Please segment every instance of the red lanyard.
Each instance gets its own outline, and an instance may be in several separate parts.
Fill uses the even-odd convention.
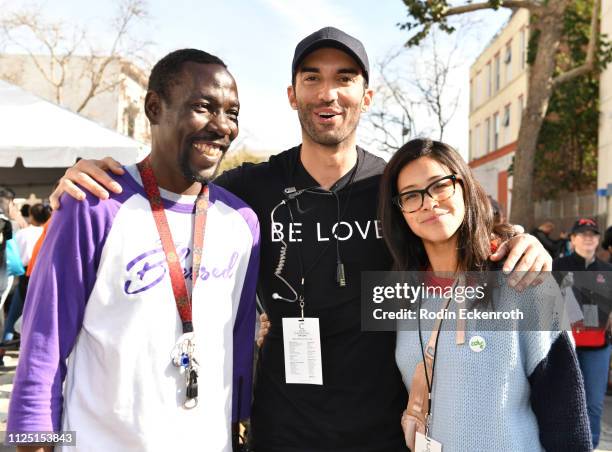
[[[148,198],[166,258],[177,308],[182,322],[183,333],[193,332],[192,313],[192,302],[188,292],[183,272],[168,223],[159,189],[151,164],[150,156],[148,156],[137,165],[139,170],[146,194]],[[196,199],[195,208],[195,219],[193,239],[193,252],[192,293],[195,288],[199,273],[202,255],[206,221],[206,217],[209,201],[209,192],[207,184],[202,184],[202,188]]]

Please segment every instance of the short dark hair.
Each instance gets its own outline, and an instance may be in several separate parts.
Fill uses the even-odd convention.
[[[179,75],[181,73],[184,63],[191,62],[202,64],[212,64],[219,65],[227,69],[226,65],[221,59],[216,56],[201,50],[188,48],[176,50],[166,55],[155,64],[149,76],[148,90],[158,93],[161,98],[167,102],[169,101],[169,90],[171,85]]]
[[[29,217],[30,213],[30,209],[31,207],[28,203],[22,205],[20,210],[22,217],[26,218]]]
[[[33,205],[30,209],[30,215],[37,223],[41,225],[47,222],[51,215],[51,210],[50,206],[42,203],[38,203]]]

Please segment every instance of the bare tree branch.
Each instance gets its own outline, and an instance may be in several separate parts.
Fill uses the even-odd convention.
[[[380,78],[375,89],[377,93],[377,100],[372,109],[368,114],[366,120],[372,132],[372,137],[369,141],[369,145],[375,145],[381,150],[386,152],[398,150],[405,141],[405,137],[413,134],[415,128],[412,109],[415,103],[408,98],[402,87],[406,87],[407,83],[402,80],[398,72],[391,68],[392,64],[405,52],[404,48],[397,51],[391,52],[375,65]]]
[[[375,65],[378,79],[374,88],[376,92],[376,102],[366,118],[367,123],[372,132],[371,144],[375,144],[381,151],[396,151],[407,139],[422,135],[430,135],[436,131],[441,141],[447,126],[456,113],[459,102],[458,91],[450,93],[451,72],[456,67],[455,62],[459,45],[458,39],[452,46],[443,49],[437,39],[438,35],[434,32],[428,38],[429,46],[409,49],[403,48],[391,52]],[[424,118],[435,121],[436,126],[425,131],[422,127],[426,119],[419,119],[421,129],[417,129],[415,117]],[[420,61],[419,65],[411,64],[411,61]]]
[[[81,113],[91,100],[101,93],[114,89],[121,84],[122,80],[120,76],[111,81],[107,81],[108,69],[115,63],[121,63],[122,59],[127,56],[142,60],[145,49],[150,43],[141,43],[131,38],[130,32],[134,22],[148,18],[146,0],[120,0],[117,13],[112,23],[113,33],[113,40],[108,50],[97,52],[89,45],[89,55],[85,57],[75,57],[78,50],[83,48],[84,43],[93,41],[85,29],[78,26],[68,26],[61,22],[47,22],[42,18],[39,10],[23,10],[7,14],[0,21],[0,30],[5,41],[22,50],[42,77],[53,89],[55,101],[59,104],[63,103],[63,90],[69,82],[68,77],[69,67],[75,58],[82,59],[82,67],[81,78],[89,80],[89,85],[83,98],[78,102],[76,111]],[[27,32],[32,39],[24,39],[19,33]]]
[[[482,3],[473,3],[449,8],[441,15],[447,17],[449,16],[456,15],[487,9],[494,8],[489,2],[484,2]],[[523,8],[528,9],[535,13],[541,11],[542,5],[536,1],[530,0],[508,0],[501,2],[500,7],[509,8]]]
[[[601,2],[601,0],[594,0],[593,9],[591,19],[591,27],[585,62],[581,65],[555,77],[552,82],[553,86],[554,87],[578,77],[587,74],[593,70],[595,66],[595,60],[598,37],[599,37],[599,17]]]
[[[81,103],[76,110],[79,113],[86,107],[90,100],[100,93],[109,89],[108,87],[104,89],[100,87],[106,71],[110,64],[121,59],[118,49],[129,30],[130,24],[137,19],[146,17],[145,4],[144,0],[124,0],[119,9],[118,16],[114,19],[116,31],[113,43],[106,57],[102,58],[101,63],[96,68],[96,62],[92,58],[90,61],[90,86],[88,91]]]
[[[417,70],[413,71],[410,83],[416,88],[420,95],[421,102],[430,114],[434,117],[438,127],[438,138],[442,142],[446,127],[455,115],[459,102],[459,96],[458,92],[449,95],[449,76],[452,70],[458,66],[452,62],[456,57],[460,40],[453,41],[453,46],[447,50],[445,56],[441,55],[437,32],[432,32],[429,36],[430,46],[420,48],[420,60],[429,62],[425,65],[429,68],[423,73]]]

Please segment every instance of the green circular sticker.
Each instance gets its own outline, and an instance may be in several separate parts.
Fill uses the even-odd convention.
[[[486,346],[486,342],[484,338],[481,336],[473,336],[472,338],[471,336],[469,343],[470,349],[474,352],[480,352],[484,350]]]

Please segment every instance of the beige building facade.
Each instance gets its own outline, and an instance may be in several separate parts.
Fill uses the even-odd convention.
[[[41,67],[48,77],[51,73],[49,56],[36,56],[36,63],[30,55],[17,55],[5,54],[0,56],[0,78],[19,86],[32,93],[80,114],[104,126],[144,143],[150,143],[150,128],[143,109],[149,75],[129,61],[113,60],[106,68],[101,84],[105,89],[90,100],[82,111],[77,111],[90,90],[91,66],[92,62],[87,57],[75,56],[68,61],[65,67],[65,81],[59,94],[52,84],[47,80],[37,65]],[[58,80],[61,75],[56,66],[53,79]],[[92,63],[98,65],[101,63],[101,59]]]
[[[600,109],[598,165],[598,179],[597,184],[598,192],[599,210],[600,216],[605,217],[606,227],[612,225],[612,65],[610,63],[600,76]],[[609,36],[612,32],[612,0],[602,0],[601,26],[601,30]]]
[[[528,89],[528,78],[527,51],[529,31],[529,12],[525,9],[518,9],[511,17],[504,27],[500,30],[470,68],[469,163],[476,177],[491,196],[499,201],[508,215],[511,207],[511,189],[512,179],[508,174],[508,169],[512,162],[520,127],[520,123]]]

